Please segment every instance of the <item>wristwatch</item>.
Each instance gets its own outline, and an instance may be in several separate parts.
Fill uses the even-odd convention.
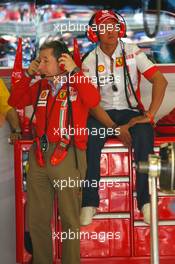
[[[75,67],[70,73],[70,76],[72,76],[76,73],[80,71],[80,68],[79,67]]]
[[[34,76],[34,75],[29,74],[28,70],[25,71],[25,76],[29,78],[32,78],[33,80]]]
[[[14,128],[10,131],[13,133],[21,133],[22,132],[20,128]]]
[[[148,111],[146,111],[145,110],[144,115],[149,118],[151,124],[152,124],[156,123],[154,121],[154,115]]]

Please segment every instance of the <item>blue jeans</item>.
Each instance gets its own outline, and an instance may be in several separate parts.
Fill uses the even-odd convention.
[[[88,180],[90,184],[83,187],[83,192],[82,207],[88,206],[99,207],[99,200],[98,187],[91,186],[91,183],[100,181],[100,163],[101,151],[107,139],[107,136],[102,137],[99,133],[96,135],[89,133],[88,143],[87,148],[87,167],[86,180]],[[134,152],[135,162],[137,163],[140,161],[148,161],[148,154],[153,153],[154,141],[154,134],[153,127],[148,123],[144,124],[137,124],[133,127],[129,129],[132,139],[132,147],[134,148]],[[137,198],[138,208],[140,211],[144,204],[149,202],[150,198],[149,196],[148,179],[148,175],[146,174],[136,172],[136,184]],[[113,121],[120,125],[123,125],[129,122],[130,119],[140,115],[140,113],[132,110],[108,110],[107,112]],[[102,124],[94,118],[90,117],[87,124],[90,132],[96,129],[105,128]]]

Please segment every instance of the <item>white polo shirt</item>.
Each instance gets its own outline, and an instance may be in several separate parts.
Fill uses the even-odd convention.
[[[88,55],[84,60],[82,65],[82,69],[85,75],[91,78],[91,80],[97,87],[96,66],[96,53],[98,57],[98,72],[100,83],[101,105],[105,110],[114,109],[120,110],[125,109],[130,109],[126,99],[124,78],[122,48],[120,41],[112,55],[113,61],[113,67],[114,81],[115,85],[118,89],[118,91],[112,91],[111,68],[110,70],[111,61],[110,57],[103,52],[99,46],[92,51]],[[151,78],[153,74],[157,71],[157,67],[149,60],[142,50],[140,50],[138,46],[134,44],[128,44],[124,43],[124,48],[126,56],[126,61],[131,78],[134,89],[136,93],[140,93],[140,78],[142,73],[147,79]],[[127,90],[128,96],[132,106],[136,108],[137,103],[134,97],[129,84],[127,81]]]

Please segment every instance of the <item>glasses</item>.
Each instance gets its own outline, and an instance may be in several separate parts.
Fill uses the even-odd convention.
[[[112,86],[112,90],[115,92],[119,91],[118,90],[118,89],[114,82],[115,79],[114,76],[113,68],[114,60],[111,56],[110,61],[110,66],[111,72]]]

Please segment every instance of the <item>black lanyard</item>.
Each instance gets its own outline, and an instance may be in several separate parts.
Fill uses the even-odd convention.
[[[140,110],[138,107],[140,104],[135,92],[131,78],[128,68],[126,61],[126,56],[124,48],[124,44],[121,40],[122,48],[121,46],[122,52],[124,65],[123,66],[124,81],[125,85],[125,93],[127,101],[128,104],[131,109]],[[131,88],[131,90],[135,99],[137,103],[137,106],[135,107],[132,106],[129,99],[127,85],[127,79]]]
[[[68,107],[68,111],[67,126],[69,130],[69,126],[71,126],[73,129],[74,127],[73,113],[72,108],[72,103],[70,99],[70,92],[69,88],[70,90],[69,78],[66,79],[68,79],[67,86],[67,99]],[[76,169],[78,169],[78,157],[77,150],[75,145],[75,141],[74,134],[70,135],[71,139],[70,140],[73,146],[74,153],[75,159]]]
[[[124,48],[123,46],[122,49],[124,63],[123,67],[124,81],[124,86],[126,99],[128,104],[129,108],[133,109],[137,109],[138,111],[138,107],[133,107],[130,102],[128,94],[127,85],[127,80],[126,82],[127,78],[128,78],[131,88],[132,92],[137,103],[139,104],[138,99],[135,92],[130,75],[130,74],[127,67],[125,53]],[[97,84],[100,89],[101,89],[100,80],[99,81],[98,66],[98,55],[96,51],[96,72]],[[117,87],[113,87],[112,85],[112,89],[114,92],[118,91]],[[122,43],[123,45],[124,46],[124,43]],[[112,73],[113,75],[113,72]]]

